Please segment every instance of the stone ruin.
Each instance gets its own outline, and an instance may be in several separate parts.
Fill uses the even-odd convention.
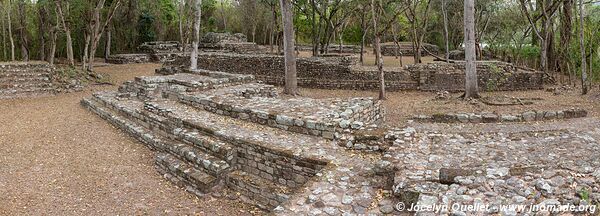
[[[311,88],[363,90],[374,90],[379,89],[378,72],[375,67],[359,66],[357,56],[347,55],[320,57],[298,58],[297,65],[299,86]],[[386,89],[393,91],[401,90],[448,91],[456,92],[464,90],[464,63],[458,62],[453,63],[435,62],[435,63],[408,65],[403,68],[385,68]],[[284,57],[278,55],[201,52],[198,59],[198,67],[202,69],[234,73],[255,75],[257,79],[269,84],[282,85],[284,81],[282,76],[284,69]],[[529,69],[516,67],[511,64],[497,61],[485,61],[478,64],[478,71],[479,85],[482,90],[490,91],[529,90],[543,88],[543,73]],[[183,69],[189,67],[189,57],[183,56],[165,64],[157,72],[163,74],[171,74],[179,72]]]
[[[175,57],[184,55],[183,46],[179,42],[175,41],[154,41],[152,42],[146,42],[141,45],[137,48],[140,53],[132,54],[117,54],[109,56],[106,60],[107,63],[116,64],[128,64],[141,63],[158,62],[163,63],[175,59]]]
[[[586,119],[570,122],[564,119],[584,113],[576,110],[562,111],[562,121],[549,124],[517,125],[478,124],[455,127],[426,123],[410,123],[406,128],[387,128],[379,126],[383,119],[384,111],[380,102],[371,98],[319,99],[279,97],[274,86],[258,83],[254,75],[203,70],[182,70],[166,75],[139,77],[123,84],[118,91],[96,93],[80,103],[156,151],[155,163],[159,173],[177,185],[198,196],[213,192],[241,194],[240,200],[279,215],[372,215],[399,214],[400,202],[406,207],[413,205],[487,204],[492,207],[476,214],[496,214],[513,215],[524,213],[498,207],[504,204],[542,205],[559,204],[583,205],[600,201],[600,172],[593,167],[600,167],[600,146],[589,128],[600,124],[598,120]],[[463,215],[470,211],[446,209],[435,213]],[[201,59],[213,59],[230,57],[212,54],[201,54]],[[351,60],[336,59],[336,65],[352,64]],[[329,61],[315,62],[316,67],[329,66]],[[262,63],[251,66],[267,65],[266,56],[261,56]],[[557,120],[546,119],[548,112],[541,112],[540,120]],[[513,70],[507,65],[494,70]],[[459,66],[451,64],[446,73]],[[482,122],[489,118],[480,115]]]
[[[117,54],[109,56],[106,60],[107,63],[116,64],[123,64],[146,63],[150,62],[163,63],[175,60],[178,57],[188,55],[192,49],[192,44],[184,45],[177,41],[154,41],[152,42],[145,42],[137,48],[140,53],[132,54]],[[240,33],[233,34],[227,33],[219,33],[209,32],[202,37],[199,46],[199,50],[207,52],[222,52],[245,53],[256,53],[261,51],[256,43],[247,42],[247,39],[245,35]]]
[[[395,56],[397,52],[399,56],[410,56],[414,55],[413,44],[410,42],[399,42],[399,48],[397,44],[393,43],[385,43],[381,45],[381,51],[383,56]],[[422,43],[421,55],[424,56],[430,56],[429,51],[430,52],[437,55],[440,51],[439,47],[435,45],[426,43]],[[426,48],[429,52],[425,50]]]
[[[5,63],[0,63],[0,98],[7,98],[20,97],[34,95],[52,94],[56,91],[52,82],[52,78],[55,68],[47,63],[37,62],[24,63],[22,62],[7,62]]]
[[[246,35],[239,33],[234,34],[226,33],[219,33],[209,32],[202,37],[200,41],[199,48],[204,51],[215,51],[226,52],[243,53],[247,53],[260,52],[261,51],[256,43],[248,42]]]
[[[163,176],[190,192],[200,196],[225,186],[242,195],[242,200],[268,210],[287,205],[288,200],[295,196],[295,192],[315,181],[320,182],[320,172],[344,173],[331,164],[359,164],[360,159],[335,153],[345,148],[336,144],[334,139],[344,136],[351,136],[352,131],[357,131],[382,121],[383,111],[380,103],[370,98],[334,99],[280,98],[275,88],[270,85],[256,83],[254,76],[202,70],[193,70],[171,75],[140,77],[125,83],[116,92],[101,92],[83,100],[82,105],[104,118],[156,151],[156,167]]]
[[[360,46],[356,45],[349,45],[345,44],[341,46],[341,49],[339,44],[330,44],[328,51],[329,53],[348,54],[355,54],[360,53]],[[312,52],[313,46],[310,44],[300,44],[296,45],[296,51],[301,51]],[[366,47],[365,50],[366,52]]]

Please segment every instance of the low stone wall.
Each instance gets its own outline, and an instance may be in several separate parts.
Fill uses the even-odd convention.
[[[477,64],[478,85],[480,90],[485,91],[531,90],[532,89],[543,89],[543,73],[534,70],[518,68],[511,64],[497,61],[482,61]],[[438,62],[434,63],[409,65],[404,68],[409,71],[418,78],[420,90],[431,91],[443,90],[448,91],[455,92],[464,90],[465,83],[464,78],[465,65],[464,62],[448,63]]]
[[[106,61],[107,63],[116,64],[127,64],[142,63],[146,63],[151,62],[151,60],[150,55],[146,54],[115,54],[117,55],[112,55],[107,58]]]
[[[374,90],[379,89],[378,72],[375,67],[358,66],[356,56],[330,56],[324,57],[298,58],[297,67],[298,75],[298,83],[301,87],[331,89]],[[443,90],[456,92],[464,90],[464,63],[459,62],[453,63],[436,62],[427,64],[409,65],[402,68],[385,68],[386,89],[391,91],[404,90],[415,90],[436,91]],[[284,84],[284,56],[261,54],[250,54],[218,53],[199,53],[198,66],[203,69],[243,74],[253,74],[258,79],[268,84],[280,85]],[[526,70],[515,67],[508,63],[490,61],[478,63],[478,73],[480,90],[491,91],[543,89],[543,73],[530,70]],[[160,74],[172,74],[183,71],[183,69],[189,67],[189,57],[182,56],[173,61],[167,63],[161,68],[156,71]]]
[[[360,53],[360,46],[356,45],[342,45],[341,50],[339,44],[331,44],[329,48],[329,53],[354,53],[352,54]],[[300,44],[296,46],[296,50],[299,51],[311,51],[312,53],[313,46],[309,44]]]
[[[410,56],[414,55],[414,51],[413,48],[412,43],[409,43],[403,42],[399,44],[400,48],[394,43],[388,43],[381,45],[381,51],[383,56],[395,56],[398,51],[398,55],[406,56]],[[439,52],[439,47],[435,45],[431,44],[424,43],[422,46],[429,51],[434,54],[440,53]],[[425,56],[429,55],[429,53],[423,49],[421,49],[421,55]]]
[[[488,123],[511,122],[523,122],[540,121],[564,119],[578,118],[587,117],[587,111],[580,109],[566,109],[568,110],[552,111],[537,111],[535,110],[524,112],[520,114],[506,114],[502,115],[491,113],[457,113],[459,114],[452,113],[428,115],[417,115],[412,119],[421,122],[446,123]]]
[[[149,54],[170,53],[174,53],[181,52],[182,50],[182,45],[177,41],[155,41],[151,42],[146,42],[141,45],[137,48],[140,52]]]

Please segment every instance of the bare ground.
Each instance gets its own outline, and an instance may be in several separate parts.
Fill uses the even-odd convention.
[[[153,166],[154,153],[146,147],[79,105],[79,101],[96,91],[103,90],[116,89],[116,86],[93,86],[82,92],[45,97],[5,100],[0,100],[0,211],[0,215],[70,215],[163,214],[237,215],[255,213],[255,208],[243,205],[238,201],[226,199],[216,199],[209,195],[200,199],[171,184],[160,176]],[[129,65],[98,67],[99,72],[109,74],[116,84],[140,75],[151,75],[158,64]]]

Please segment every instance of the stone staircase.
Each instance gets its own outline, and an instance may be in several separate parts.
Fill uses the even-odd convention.
[[[157,152],[155,163],[158,170],[164,177],[190,192],[200,196],[213,191],[221,186],[225,186],[240,193],[244,200],[267,210],[271,210],[280,205],[328,164],[331,159],[331,152],[339,148],[336,143],[321,136],[310,135],[301,131],[294,131],[277,124],[260,124],[249,118],[240,117],[241,111],[232,104],[218,102],[217,98],[240,97],[248,100],[243,105],[252,112],[265,114],[268,122],[275,121],[277,115],[270,110],[264,110],[262,105],[249,102],[289,103],[279,98],[273,86],[254,83],[252,76],[198,70],[174,75],[150,77],[140,77],[123,85],[118,92],[100,92],[81,101],[82,105],[108,121]],[[219,109],[209,109],[190,103],[185,103],[184,99],[192,96],[201,97],[212,101]],[[281,114],[302,113],[301,106],[295,106],[292,102],[288,110],[281,110],[283,106],[273,104]],[[329,125],[340,120],[323,117],[313,119],[315,125]],[[332,102],[325,100],[322,105],[329,103],[330,108],[337,104],[352,106],[353,100]],[[321,107],[322,117],[332,114]],[[368,104],[364,98],[359,104]],[[338,130],[337,126],[333,126],[332,132]],[[335,112],[344,112],[335,108]]]
[[[46,63],[36,62],[27,63],[13,62],[0,64],[0,98],[10,98],[41,94],[49,94],[54,93],[55,89],[52,84],[51,77],[54,70],[54,67]]]

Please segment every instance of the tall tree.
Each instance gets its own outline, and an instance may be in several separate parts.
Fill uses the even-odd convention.
[[[381,43],[381,36],[378,30],[377,24],[379,21],[379,15],[376,9],[376,7],[378,8],[382,5],[377,5],[375,4],[375,0],[371,0],[371,6],[373,26],[373,30],[375,34],[374,37],[375,59],[376,63],[379,73],[379,83],[380,87],[379,96],[379,100],[385,100],[386,98],[385,84],[385,80],[383,68],[383,58],[380,56],[382,55],[381,50],[380,41]]]
[[[19,27],[18,29],[20,42],[21,50],[21,57],[23,61],[29,61],[29,42],[28,35],[26,17],[27,19],[26,10],[26,4],[24,0],[20,0],[17,5],[18,7],[18,11]]]
[[[284,48],[285,68],[285,83],[284,94],[293,95],[298,95],[299,91],[297,85],[296,57],[294,52],[295,46],[295,41],[293,19],[294,14],[293,13],[291,0],[280,0],[280,4],[282,17],[283,29],[283,44]]]
[[[201,10],[202,0],[195,0],[194,9],[194,29],[193,31],[194,37],[192,45],[192,52],[190,56],[190,60],[191,64],[190,65],[190,69],[197,69],[198,48],[200,39],[200,35],[201,15]]]
[[[412,42],[413,46],[414,56],[414,63],[421,63],[421,53],[423,41],[425,36],[428,23],[431,0],[410,0],[409,3],[408,10],[406,10],[406,16],[411,25]],[[421,7],[423,7],[421,15],[419,12]]]
[[[552,22],[550,22],[553,18],[562,0],[544,0],[538,5],[542,15],[536,18],[532,17],[531,13],[529,8],[532,8],[531,1],[527,0],[520,0],[521,9],[524,15],[525,15],[531,26],[540,43],[540,67],[543,72],[548,72],[548,50],[550,38],[554,36],[549,34],[553,31],[550,31]],[[547,21],[542,23],[542,29],[540,30],[537,26],[536,21],[541,18]],[[550,1],[552,2],[545,2]]]
[[[474,15],[475,13],[474,0],[464,0],[464,33],[465,55],[465,66],[466,70],[465,85],[465,92],[464,97],[465,99],[472,98],[479,98],[478,89],[478,84],[476,68],[476,58],[475,35],[475,21]]]
[[[83,54],[88,57],[87,60],[87,71],[93,71],[95,55],[99,43],[102,35],[104,34],[104,32],[108,27],[111,21],[114,16],[115,12],[120,6],[121,0],[111,1],[111,7],[105,20],[104,24],[101,23],[102,11],[105,5],[106,0],[99,0],[96,6],[93,10],[92,15],[93,15],[89,25],[88,38],[90,40],[90,44],[89,53]],[[86,60],[84,57],[84,61]]]
[[[447,4],[447,0],[442,0],[441,5],[442,3],[442,8],[444,31],[444,36],[445,50],[445,54],[446,62],[449,62],[449,45],[448,26],[448,21]]]
[[[67,26],[66,18],[68,15],[69,10],[70,12],[69,4],[67,1],[65,7],[66,11],[63,10],[63,5],[62,0],[57,0],[56,2],[55,0],[57,10],[60,20],[61,23],[66,36],[66,43],[67,59],[68,63],[70,66],[74,66],[75,64],[73,50],[73,42],[71,34],[70,24],[68,25]]]
[[[585,94],[584,95],[588,93],[587,81],[586,64],[586,49],[585,44],[584,27],[584,4],[583,0],[579,0],[579,9],[580,23],[579,34],[580,48],[582,61],[581,62],[582,94]]]
[[[11,61],[15,61],[15,47],[14,40],[12,32],[12,26],[11,21],[12,23],[11,16],[12,4],[12,0],[9,0],[8,3],[7,7],[6,5],[7,14],[8,30],[9,38],[11,46]]]

